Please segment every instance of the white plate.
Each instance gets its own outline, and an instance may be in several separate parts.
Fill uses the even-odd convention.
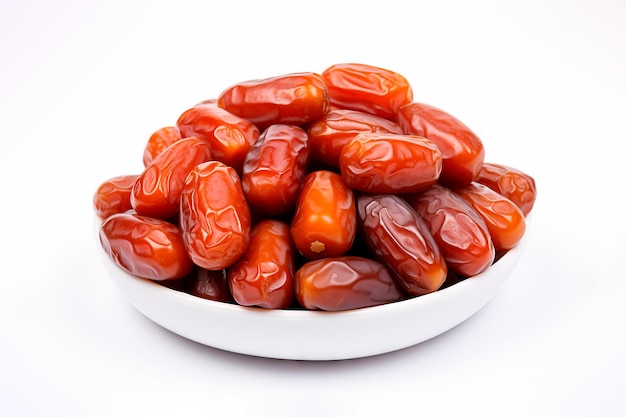
[[[157,324],[183,337],[218,349],[261,357],[298,360],[340,360],[378,355],[418,344],[441,334],[463,322],[483,307],[510,275],[521,256],[528,239],[530,220],[528,218],[526,234],[520,243],[485,272],[440,291],[408,300],[385,305],[342,312],[327,312],[292,310],[270,310],[246,307],[202,299],[129,274],[120,268],[100,249],[102,261],[112,280],[135,308]]]

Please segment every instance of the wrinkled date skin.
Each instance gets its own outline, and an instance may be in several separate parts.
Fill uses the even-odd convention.
[[[536,185],[533,177],[519,170],[506,165],[491,163],[484,163],[480,171],[476,181],[490,188],[514,202],[520,209],[525,216],[529,214],[533,207],[536,199],[537,193]]]
[[[449,269],[465,277],[477,275],[490,267],[495,259],[495,249],[485,221],[469,204],[451,190],[436,183],[430,188],[420,193],[404,196],[407,201],[425,221],[443,255]]]
[[[147,167],[162,151],[181,138],[180,132],[178,130],[175,126],[167,126],[159,129],[152,134],[149,138],[144,149],[143,160],[144,167]]]
[[[227,277],[226,270],[209,270],[196,266],[186,278],[186,290],[191,294],[198,297],[210,300],[230,303],[234,302],[230,289]]]
[[[223,91],[218,98],[219,106],[238,116],[251,121],[262,130],[273,124],[281,124],[304,125],[322,116],[329,111],[330,105],[326,84],[321,75],[310,72],[289,74],[260,80],[253,80],[236,84]]]
[[[286,308],[291,306],[294,297],[295,251],[291,238],[288,224],[282,221],[271,219],[264,219],[253,226],[248,249],[238,261],[228,269],[227,273],[232,295],[239,305],[254,306],[273,309],[278,308]]]
[[[357,208],[359,225],[371,250],[378,259],[395,273],[400,284],[407,293],[413,296],[417,296],[433,292],[439,289],[445,281],[448,270],[444,258],[433,237],[426,223],[404,199],[396,195],[370,195],[365,194],[357,196]]]
[[[308,136],[304,130],[296,126],[279,124],[271,126],[264,131],[250,150],[245,160],[241,180],[245,196],[253,212],[268,215],[281,215],[291,210],[294,206],[306,172],[309,156]]]
[[[302,189],[297,201],[294,215],[291,222],[290,232],[296,247],[303,256],[310,260],[343,255],[351,248],[356,234],[356,209],[353,191],[343,183],[340,175],[331,171],[323,170],[318,170],[307,175],[304,180]]]
[[[242,167],[246,154],[260,135],[259,129],[250,121],[237,116],[219,107],[212,100],[206,103],[198,105],[187,110],[181,114],[177,121],[176,126],[183,137],[195,136],[207,141],[211,150],[212,158],[232,167],[239,173]]]
[[[122,175],[111,178],[103,182],[96,191],[93,197],[93,205],[95,213],[100,217],[104,219],[113,214],[120,213],[130,210],[132,207],[130,199],[132,189],[139,175]]]
[[[466,186],[452,190],[456,193],[473,207],[481,216],[485,221],[491,236],[492,240],[497,251],[507,250],[516,246],[523,236],[526,230],[525,217],[515,203],[495,191],[480,183],[474,182]]]
[[[197,166],[187,176],[180,200],[180,226],[184,243],[194,263],[201,267],[211,270],[225,269],[230,266],[243,255],[249,244],[251,221],[249,208],[244,196],[239,177],[233,168],[218,161],[208,161]]]
[[[341,311],[374,306],[398,301],[403,298],[403,294],[399,286],[387,268],[380,263],[371,259],[355,256],[342,256],[322,259],[308,262],[299,268],[295,276],[296,290],[296,297],[301,306],[310,310]]]
[[[110,216],[102,223],[99,234],[100,241],[104,250],[116,264],[128,272],[136,276],[157,281],[172,280],[182,278],[189,274],[193,267],[193,264],[187,253],[178,227],[164,220],[141,216],[134,213],[118,213]]]
[[[374,133],[361,133],[347,143],[341,152],[339,162],[341,175],[345,183],[352,188],[362,191],[379,194],[389,194],[417,192],[426,189],[438,181],[442,168],[442,157],[436,145],[429,140],[418,136]]]
[[[395,122],[367,113],[354,110],[332,110],[324,116],[310,124],[307,131],[311,149],[311,158],[332,167],[339,167],[339,156],[344,145],[360,133],[367,132],[404,134],[403,130]]]
[[[479,137],[457,118],[442,110],[433,106],[421,103],[414,102],[400,108],[397,114],[396,121],[403,129],[406,134],[422,136],[432,140],[440,149],[443,159],[443,168],[440,180],[442,184],[449,186],[460,186],[468,184],[476,178],[484,162],[485,152],[483,144]]]
[[[180,197],[188,173],[198,164],[208,161],[211,157],[210,148],[204,140],[194,137],[189,137],[175,142],[158,155],[139,176],[134,184],[131,195],[131,204],[138,214],[163,219],[170,219],[178,213]]]
[[[394,120],[396,114],[400,107],[411,102],[413,98],[413,92],[408,80],[401,75],[389,70],[364,64],[348,63],[341,63],[329,67],[321,73],[326,82],[331,104],[337,108],[356,110],[376,115],[387,119]]]

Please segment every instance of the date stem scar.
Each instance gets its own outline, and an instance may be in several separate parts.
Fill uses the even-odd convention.
[[[322,242],[318,240],[311,242],[310,246],[310,250],[315,253],[320,253],[324,251],[325,249],[325,244]]]

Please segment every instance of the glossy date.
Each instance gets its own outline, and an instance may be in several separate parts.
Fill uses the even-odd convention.
[[[357,208],[359,225],[367,243],[376,258],[392,270],[395,274],[404,290],[413,296],[417,296],[433,292],[439,289],[445,280],[448,269],[440,250],[425,222],[405,200],[396,195],[370,195],[364,194],[357,197]]]
[[[424,103],[413,102],[400,108],[396,117],[396,121],[403,129],[405,134],[416,135],[428,138],[436,144],[442,154],[443,164],[440,181],[443,185],[454,186],[466,185],[475,179],[484,162],[485,152],[483,144],[479,137],[462,122],[447,112],[438,108]]]
[[[193,264],[187,253],[178,227],[164,220],[141,216],[134,213],[127,212],[110,215],[101,225],[99,233],[100,242],[104,250],[115,263],[128,272],[139,277],[159,281],[183,278],[192,270]]]
[[[196,136],[204,140],[208,143],[213,158],[234,168],[237,172],[241,172],[242,167],[246,154],[260,135],[259,129],[250,121],[237,116],[219,107],[211,101],[193,107],[183,112],[177,120],[176,126],[182,137]]]
[[[353,110],[342,110],[336,109],[328,112],[327,114],[310,124],[307,130],[311,151],[311,158],[332,167],[339,167],[339,156],[345,144],[355,137],[357,134],[366,132],[377,133],[388,133],[403,134],[402,128],[394,122],[365,112]]]
[[[311,173],[306,176],[296,204],[296,208],[290,226],[291,234],[296,247],[303,256],[310,260],[343,255],[351,248],[356,232],[356,209],[353,191],[343,183],[340,175],[331,171],[319,170]]]
[[[403,296],[401,289],[392,275],[384,265],[374,260],[356,256],[342,256],[322,259],[306,263],[298,269],[295,279],[296,287],[296,297],[300,305],[310,310],[340,311],[368,307],[399,301]]]
[[[167,126],[159,129],[152,134],[149,138],[144,149],[143,160],[144,167],[147,167],[162,151],[181,138],[178,128],[174,126]]]
[[[416,192],[426,189],[437,182],[442,168],[442,161],[441,154],[435,144],[429,140],[419,136],[375,133],[361,133],[348,142],[343,148],[340,155],[339,164],[341,175],[344,181],[349,187],[366,192],[383,194],[390,193],[394,194]]]
[[[485,221],[493,241],[495,247],[498,251],[511,249],[516,246],[523,236],[526,229],[526,224],[524,216],[520,209],[512,201],[486,186],[477,182],[473,182],[466,186],[454,189],[454,192],[471,205]]]
[[[241,178],[244,194],[252,210],[265,215],[279,215],[284,214],[293,209],[305,175],[309,156],[308,136],[304,130],[296,126],[277,124],[267,128],[251,148],[246,157]]]
[[[506,165],[493,163],[484,163],[475,181],[488,187],[509,199],[517,205],[525,216],[530,213],[534,205],[537,195],[537,191],[535,181],[533,177],[518,169]]]
[[[190,137],[177,141],[162,151],[145,169],[139,176],[134,184],[131,195],[131,205],[139,214],[156,218],[167,219],[174,217],[179,212],[179,204],[186,177],[193,168],[199,164],[208,161],[211,157],[210,149],[206,142],[196,137]]]
[[[329,110],[330,106],[326,84],[323,78],[318,74],[310,72],[289,74],[265,79],[247,81],[236,84],[223,91],[218,98],[218,105],[235,115],[253,122],[261,131],[274,124],[288,124],[301,126],[322,116]]]
[[[282,221],[271,219],[264,219],[255,224],[251,229],[250,243],[247,250],[239,260],[228,269],[227,274],[231,292],[236,302],[240,305],[268,308],[286,308],[291,305],[294,297],[295,250],[291,238],[288,224]]]
[[[361,111],[388,119],[393,120],[399,108],[413,100],[413,92],[410,84],[406,78],[396,72],[370,65],[355,63],[341,63],[330,66],[321,73],[327,85],[331,104],[341,109],[348,109]]]
[[[180,201],[180,225],[182,236],[188,252],[195,264],[208,270],[224,269],[230,266],[243,255],[249,244],[251,222],[250,211],[244,196],[239,177],[233,168],[218,161],[209,161],[196,166],[186,178]]]
[[[423,192],[404,196],[406,200],[425,221],[429,229],[442,253],[448,268],[465,277],[477,275],[491,266],[495,258],[495,248],[485,221],[468,203],[448,188],[436,184]]]
[[[93,205],[95,213],[100,217],[104,219],[113,214],[120,213],[130,210],[132,207],[130,198],[133,187],[139,175],[122,175],[111,178],[103,182],[97,189],[93,197]]]

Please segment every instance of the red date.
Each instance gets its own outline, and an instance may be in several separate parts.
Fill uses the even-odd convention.
[[[162,151],[181,138],[180,132],[178,130],[175,126],[168,126],[157,130],[150,136],[144,150],[143,159],[144,167],[147,167]]]
[[[506,165],[491,163],[484,163],[480,171],[476,181],[488,187],[511,200],[517,205],[525,216],[529,215],[534,205],[537,194],[536,185],[533,177],[519,170]]]
[[[209,270],[196,266],[190,275],[186,277],[186,290],[191,294],[198,297],[210,300],[230,303],[234,302],[229,285],[226,270]]]
[[[133,187],[131,195],[131,204],[138,214],[163,219],[170,219],[179,212],[179,203],[185,180],[188,174],[196,165],[208,161],[211,157],[210,149],[204,140],[194,137],[189,137],[175,142],[156,157],[137,179]]]
[[[405,291],[411,295],[417,296],[433,292],[439,289],[446,279],[448,269],[444,259],[426,223],[405,200],[396,195],[370,195],[364,194],[357,197],[357,209],[359,224],[368,245],[376,257],[394,272]]]
[[[321,73],[327,85],[331,104],[339,108],[362,111],[392,120],[401,106],[411,102],[413,98],[413,93],[410,84],[402,75],[386,69],[364,64],[348,63],[332,65]]]
[[[180,133],[184,137],[196,136],[206,141],[209,145],[213,158],[235,168],[236,172],[241,172],[243,162],[248,151],[260,135],[259,129],[250,121],[239,117],[219,107],[214,103],[209,101],[205,104],[201,104],[191,108],[182,113],[178,119],[176,125]]]
[[[332,167],[339,167],[339,156],[345,144],[355,137],[357,134],[365,132],[403,134],[403,130],[395,122],[364,112],[352,110],[332,110],[324,116],[310,124],[307,131],[311,149],[311,158]]]
[[[330,104],[326,84],[322,77],[315,73],[308,72],[289,74],[270,78],[239,83],[228,88],[222,92],[218,99],[219,106],[238,116],[251,121],[261,130],[263,130],[273,124],[280,124],[303,125],[324,115],[329,109]]]
[[[437,182],[442,169],[442,163],[441,154],[435,144],[429,140],[418,136],[374,133],[361,133],[347,143],[341,152],[339,162],[342,178],[347,185],[355,189],[371,193],[383,194],[390,193],[404,193],[417,192],[425,189]]]
[[[431,188],[420,193],[404,196],[407,201],[426,222],[432,235],[441,251],[449,269],[465,277],[477,275],[491,266],[495,258],[495,248],[484,220],[466,201],[449,189],[438,184],[434,184]]]
[[[279,215],[284,214],[291,210],[294,206],[305,175],[309,156],[308,137],[305,131],[296,126],[276,124],[271,126],[264,131],[247,154],[244,165],[241,179],[245,196],[252,210],[265,215]]]
[[[95,213],[100,217],[104,219],[113,214],[125,212],[132,208],[130,198],[133,186],[139,175],[122,175],[110,179],[102,183],[95,192],[93,199],[93,205]]]
[[[182,236],[188,252],[195,264],[208,270],[224,269],[230,266],[242,256],[249,244],[251,222],[249,208],[245,199],[239,178],[234,169],[218,161],[209,161],[196,166],[186,178],[180,201],[180,225]]]
[[[295,267],[294,262],[295,250],[291,238],[288,224],[279,220],[265,219],[252,226],[249,247],[241,258],[229,268],[227,273],[232,295],[238,304],[248,306],[257,306],[265,308],[286,308],[291,305],[294,297],[294,283]]]
[[[485,221],[491,236],[492,240],[497,251],[506,250],[510,249],[516,246],[525,233],[526,227],[524,215],[515,203],[493,190],[482,184],[474,182],[466,186],[454,189],[454,191],[474,208],[481,216]]]
[[[310,260],[343,255],[351,248],[356,232],[356,209],[353,191],[343,183],[340,175],[330,171],[319,170],[311,173],[306,176],[296,204],[296,208],[291,223],[291,234],[296,247],[303,256]]]
[[[396,121],[403,129],[406,134],[422,136],[428,138],[436,144],[442,154],[443,164],[440,181],[443,185],[458,186],[468,184],[476,178],[483,164],[485,153],[483,144],[479,137],[457,118],[446,112],[433,106],[421,103],[413,102],[402,107],[398,111]]]
[[[193,264],[187,253],[178,227],[164,220],[151,218],[131,213],[118,213],[108,217],[101,226],[99,234],[100,241],[104,250],[116,264],[128,272],[139,277],[157,281],[173,280],[185,277],[193,269]]]
[[[296,287],[296,298],[302,307],[313,310],[340,311],[375,306],[401,300],[403,296],[401,289],[387,268],[380,263],[371,259],[355,256],[344,256],[317,260],[306,263],[298,269],[295,279]]]

